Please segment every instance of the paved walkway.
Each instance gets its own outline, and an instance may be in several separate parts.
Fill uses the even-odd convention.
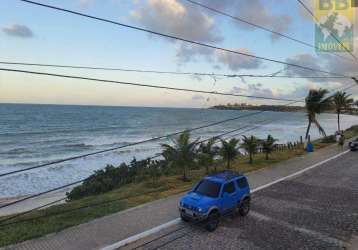
[[[109,245],[160,225],[177,218],[178,217],[177,206],[180,195],[176,195],[163,199],[159,200],[98,219],[92,221],[75,227],[70,228],[58,233],[53,234],[37,239],[31,240],[15,245],[9,247],[4,249],[64,249],[68,250],[89,249],[99,249]],[[256,171],[248,174],[249,183],[253,189],[296,172],[314,164],[322,161],[343,151],[341,147],[334,145],[311,154],[292,159],[286,162],[278,164],[272,167]]]

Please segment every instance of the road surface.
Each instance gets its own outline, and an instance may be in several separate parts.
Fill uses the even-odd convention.
[[[146,243],[148,243],[138,249],[253,249],[257,250],[298,249],[358,249],[358,152],[350,152],[344,155],[293,178],[288,179],[256,192],[252,196],[252,208],[250,214],[246,217],[230,217],[223,219],[218,229],[213,233],[209,233],[200,227],[180,224],[174,227],[125,247],[125,249],[132,249]],[[156,239],[167,234],[164,238]]]

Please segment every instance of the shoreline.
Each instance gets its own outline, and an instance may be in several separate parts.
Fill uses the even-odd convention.
[[[247,111],[258,111],[279,112],[300,113],[306,113],[306,109],[304,107],[296,106],[291,106],[275,105],[269,106],[271,105],[248,106],[232,106],[232,107],[225,105],[216,105],[218,106],[213,106],[208,108],[208,109],[215,110],[226,110]],[[352,112],[342,112],[341,115],[345,115],[358,116],[358,109],[356,109]],[[331,110],[321,113],[324,114],[336,114],[336,111],[332,110]]]
[[[0,209],[0,217],[24,212],[55,201],[59,199],[66,198],[66,192],[68,192],[74,187],[71,187],[64,190],[46,194],[38,197],[23,201],[23,202],[6,207]],[[6,197],[0,198],[0,206],[2,206],[21,199],[24,198],[31,196],[32,195],[25,195],[27,196],[22,196]],[[44,209],[51,206],[60,204],[65,203],[65,200],[63,200],[42,208],[40,209]]]

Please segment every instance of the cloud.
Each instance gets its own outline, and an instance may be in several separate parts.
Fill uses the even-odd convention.
[[[14,24],[3,28],[2,27],[2,31],[6,34],[10,36],[24,38],[32,38],[34,35],[33,31],[28,27],[24,25]]]
[[[82,8],[87,8],[91,6],[95,3],[95,0],[79,0],[79,3]]]
[[[280,95],[280,93],[276,90],[272,90],[274,89],[264,87],[263,84],[259,83],[254,83],[252,84],[248,84],[244,87],[242,87],[234,86],[230,92],[234,94],[242,94],[258,96],[268,97],[270,98],[275,97],[279,97]]]
[[[191,61],[195,61],[200,58],[204,58],[206,61],[211,62],[213,61],[213,56],[214,50],[206,47],[198,46],[193,46],[185,44],[181,44],[178,49],[176,55],[180,63],[186,63]]]
[[[314,22],[315,21],[314,19],[308,11],[298,2],[297,3],[298,11],[300,16],[304,19],[309,20]],[[302,0],[303,3],[312,11],[314,11],[314,0]]]
[[[192,95],[192,100],[197,101],[205,100],[205,97],[201,95],[194,95],[193,97]]]
[[[299,54],[292,57],[286,59],[286,62],[292,64],[299,65],[319,70],[323,70],[322,65],[322,60],[320,60],[317,57],[310,54],[305,53],[303,54]],[[287,66],[285,70],[287,75],[294,76],[322,76],[322,73],[317,72],[308,70],[293,66]]]
[[[272,12],[272,8],[268,7],[270,5],[268,0],[258,0],[242,1],[222,0],[218,1],[206,0],[202,0],[202,3],[210,7],[227,13],[231,15],[252,23],[256,24],[281,33],[286,33],[289,29],[292,23],[292,17],[288,15]],[[258,29],[251,25],[236,20],[232,20],[233,24],[240,28],[244,30],[253,30]],[[282,0],[270,0],[274,4],[278,5],[282,3]],[[271,39],[275,40],[281,37],[271,33]]]
[[[257,59],[246,56],[223,51],[219,50],[215,50],[208,48],[183,44],[177,49],[177,57],[180,63],[187,63],[191,61],[195,62],[200,59],[203,59],[207,62],[214,63],[214,69],[221,69],[223,66],[233,71],[239,71],[243,69],[259,69],[262,65],[262,61]],[[236,51],[251,55],[255,54],[249,50],[245,48],[239,48],[234,50]]]
[[[219,42],[223,40],[215,26],[215,21],[203,12],[198,9],[191,6],[187,8],[187,6],[176,0],[149,0],[146,2],[140,4],[139,8],[131,12],[131,17],[138,22],[144,27],[155,31],[178,36],[188,39],[203,42]]]
[[[287,61],[285,62],[294,64],[335,73],[351,76],[357,75],[357,61],[354,61],[350,55],[346,53],[337,53],[343,56],[347,59],[345,59],[338,57],[333,54],[326,53],[324,54],[313,55],[309,54],[299,54],[285,60]],[[285,73],[291,76],[298,76],[302,77],[311,76],[335,76],[327,74],[308,70],[298,68],[298,67],[289,66],[285,68]],[[313,78],[306,78],[313,82],[337,82],[344,83],[347,81],[341,79]],[[354,54],[358,57],[358,44],[355,42],[356,49]]]
[[[223,51],[216,51],[216,57],[218,62],[226,66],[233,71],[238,71],[241,69],[256,69],[260,67],[262,62],[261,61],[257,59],[239,55]],[[236,51],[247,54],[253,55],[253,53],[247,49],[243,48],[241,48],[236,50]]]

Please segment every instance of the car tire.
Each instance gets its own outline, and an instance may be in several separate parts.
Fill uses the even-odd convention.
[[[238,211],[241,216],[245,216],[249,213],[250,209],[250,198],[246,198],[241,202],[240,202]]]
[[[216,230],[219,224],[220,216],[218,212],[216,211],[212,212],[211,212],[208,217],[205,225],[205,229],[210,232],[212,232]]]
[[[189,222],[191,220],[189,218],[182,213],[180,213],[181,220],[185,222]]]

